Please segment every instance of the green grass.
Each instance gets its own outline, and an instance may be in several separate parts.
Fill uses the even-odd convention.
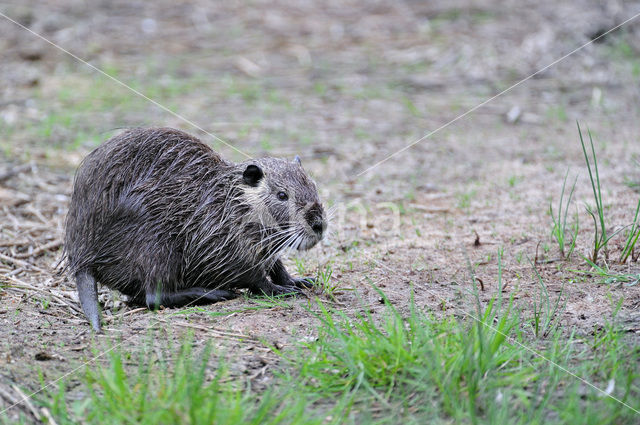
[[[588,172],[593,194],[595,205],[595,209],[587,204],[586,209],[588,213],[592,218],[594,223],[594,240],[592,252],[590,260],[594,263],[597,263],[599,252],[604,249],[605,259],[608,259],[608,242],[614,235],[608,236],[605,222],[600,180],[596,155],[591,132],[587,131],[589,138],[591,155],[588,154],[579,123],[577,123],[580,140]]]
[[[604,250],[605,261],[609,260],[609,252],[608,245],[610,240],[625,229],[629,228],[620,257],[619,262],[624,263],[631,256],[633,261],[638,259],[633,255],[635,246],[640,236],[640,226],[639,222],[640,212],[640,200],[638,201],[632,223],[614,232],[608,233],[604,215],[605,207],[603,206],[601,184],[596,153],[591,132],[587,131],[589,138],[590,153],[588,153],[579,123],[577,123],[578,130],[582,149],[587,167],[595,204],[595,208],[587,204],[586,209],[594,223],[594,240],[590,258],[588,259],[590,264],[597,264],[600,250]],[[562,195],[561,198],[560,211],[558,217],[558,222],[560,222],[562,207]],[[562,225],[566,223],[566,213]],[[554,231],[556,222],[554,217]],[[570,194],[569,203],[571,198]]]
[[[564,199],[567,179],[569,170],[566,171],[563,183],[557,210],[557,217],[554,211],[552,202],[549,203],[549,213],[552,219],[553,224],[551,233],[552,237],[557,242],[560,253],[563,258],[569,258],[575,249],[577,235],[579,228],[579,219],[576,213],[574,224],[568,227],[567,218],[569,209],[577,181],[577,175],[574,180],[570,190],[569,195],[565,204]]]
[[[346,290],[346,289],[340,287],[340,283],[333,278],[333,263],[332,261],[318,267],[315,278],[313,278],[313,288],[318,292],[328,296],[335,301],[335,295],[341,291]],[[302,258],[296,257],[294,258],[297,274],[298,276],[303,277],[308,275],[307,268],[305,262]]]
[[[564,286],[561,290],[555,301],[552,301],[546,286],[534,263],[530,261],[530,264],[533,269],[539,288],[538,298],[533,300],[533,318],[531,321],[533,332],[536,337],[546,337],[556,329],[558,325],[558,321],[566,305],[566,297],[563,302],[562,296],[564,291]]]
[[[637,261],[637,256],[633,254],[635,247],[640,236],[640,225],[639,221],[640,205],[640,198],[636,207],[633,221],[629,230],[626,237],[625,242],[620,258],[619,263],[625,263],[630,256],[633,261]]]
[[[151,348],[151,344],[140,354],[134,355],[121,348],[113,351],[107,366],[89,365],[84,374],[61,383],[58,389],[37,397],[34,403],[49,410],[58,424],[145,424],[168,423],[203,424],[397,424],[451,423],[474,424],[637,424],[637,413],[568,374],[565,369],[603,389],[609,387],[611,395],[635,408],[640,408],[640,350],[628,342],[616,325],[615,315],[622,304],[617,300],[613,316],[595,334],[581,336],[555,325],[535,337],[531,332],[530,319],[525,318],[512,302],[499,297],[483,305],[477,298],[477,309],[471,313],[426,313],[412,301],[406,310],[399,311],[380,293],[386,307],[374,314],[368,309],[354,317],[319,303],[312,313],[319,322],[317,338],[284,351],[271,348],[282,358],[278,364],[270,364],[273,375],[259,389],[244,375],[232,374],[227,366],[233,364],[235,355],[212,350],[210,345],[197,351],[189,337],[179,347]]]
[[[469,211],[471,206],[471,202],[477,195],[477,189],[472,189],[465,192],[461,192],[457,194],[457,207],[462,210],[464,210],[467,214]]]
[[[219,310],[213,310],[197,306],[188,307],[188,308],[176,311],[175,315],[183,315],[188,317],[193,314],[204,314],[211,317],[221,317],[228,316],[233,314],[267,310],[274,309],[293,309],[293,305],[290,297],[281,295],[279,296],[251,296],[245,293],[243,303],[243,307],[237,309]]]
[[[626,286],[633,286],[640,282],[640,273],[626,273],[613,271],[606,265],[602,267],[594,263],[588,259],[585,259],[586,263],[591,267],[590,270],[573,270],[574,272],[585,275],[600,277],[600,283],[609,284],[607,285],[623,284]]]
[[[566,109],[564,105],[560,104],[554,106],[550,106],[547,110],[546,114],[548,119],[557,121],[563,123],[568,120]]]
[[[510,176],[507,181],[509,187],[512,188],[514,187],[519,183],[521,182],[525,179],[521,176],[512,175],[514,176]]]
[[[122,353],[113,354],[107,367],[87,368],[83,380],[85,395],[82,399],[70,402],[65,399],[66,389],[64,383],[46,404],[59,424],[76,424],[81,417],[83,423],[94,424],[178,424],[286,424],[321,423],[321,417],[315,417],[305,410],[307,406],[303,399],[283,398],[276,388],[257,397],[251,390],[229,381],[226,366],[216,364],[211,376],[211,350],[209,345],[200,353],[194,353],[189,342],[182,344],[174,362],[169,362],[156,356],[150,350],[140,357],[136,371],[127,370],[127,357]]]
[[[335,299],[335,295],[341,290],[344,290],[339,286],[339,282],[332,278],[333,276],[333,267],[332,263],[327,263],[323,268],[319,268],[317,273],[317,277],[315,278],[314,287],[318,289],[322,293],[328,296],[333,299]]]

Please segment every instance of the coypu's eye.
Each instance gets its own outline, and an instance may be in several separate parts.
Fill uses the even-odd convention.
[[[279,200],[284,201],[288,200],[288,196],[285,192],[281,191],[277,193],[277,196]]]

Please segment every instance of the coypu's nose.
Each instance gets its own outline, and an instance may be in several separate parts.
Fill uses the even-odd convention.
[[[325,227],[322,220],[320,219],[312,224],[311,227],[314,232],[319,236],[321,236],[324,230],[324,226]]]
[[[318,237],[322,237],[322,235],[327,226],[325,221],[323,218],[323,211],[321,205],[315,202],[306,212],[306,218],[309,225]]]

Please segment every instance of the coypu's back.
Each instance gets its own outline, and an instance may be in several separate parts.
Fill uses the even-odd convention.
[[[66,224],[65,246],[68,270],[72,275],[81,269],[92,268],[103,284],[135,297],[142,289],[143,281],[154,280],[154,276],[136,276],[136,270],[155,273],[164,285],[176,284],[175,279],[179,278],[182,265],[181,253],[175,247],[184,245],[185,227],[201,201],[204,190],[212,190],[211,183],[217,175],[233,167],[204,143],[186,133],[168,128],[144,129],[137,128],[129,130],[110,139],[90,153],[81,164],[75,177],[74,188]]]

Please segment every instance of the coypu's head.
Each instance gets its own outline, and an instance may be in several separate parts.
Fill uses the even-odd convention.
[[[252,210],[248,220],[260,228],[261,240],[269,246],[271,250],[282,250],[286,248],[305,250],[311,248],[321,240],[327,226],[327,217],[318,195],[316,185],[305,172],[298,157],[292,161],[269,157],[251,160],[238,165],[241,167],[245,198]]]

